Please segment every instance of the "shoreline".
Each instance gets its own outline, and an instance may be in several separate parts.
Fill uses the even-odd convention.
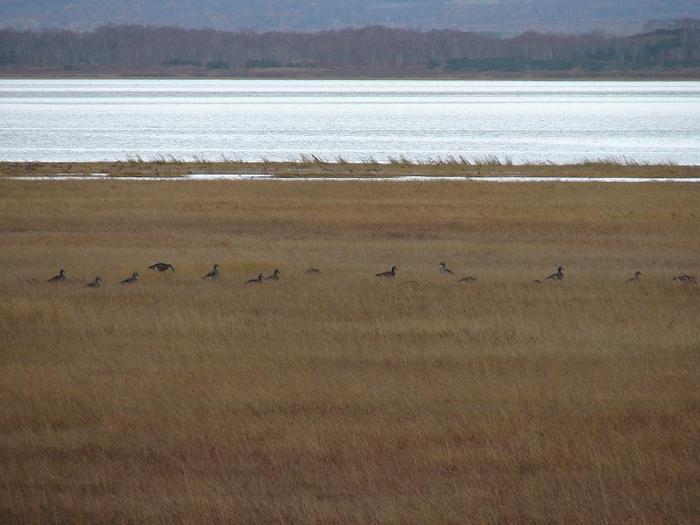
[[[178,176],[113,176],[107,173],[92,173],[88,174],[62,174],[43,176],[19,176],[5,177],[5,180],[25,182],[62,182],[66,181],[77,182],[87,181],[96,182],[128,181],[139,182],[279,182],[364,182],[375,183],[379,182],[402,183],[474,182],[497,183],[608,183],[612,184],[637,183],[700,183],[700,177],[597,177],[517,176],[513,175],[497,176],[480,175],[476,176],[468,176],[452,175],[448,176],[432,175],[359,176],[283,176],[271,174],[251,173],[228,174],[224,173],[191,174]]]
[[[0,179],[45,178],[67,177],[105,180],[123,178],[180,179],[231,179],[246,177],[250,180],[290,178],[319,179],[350,179],[423,178],[427,179],[434,178],[462,180],[470,178],[478,179],[492,177],[500,178],[605,179],[691,179],[700,178],[700,166],[690,166],[667,164],[653,165],[603,161],[564,165],[544,164],[530,164],[516,165],[495,160],[480,162],[450,162],[416,163],[405,161],[390,163],[366,162],[357,163],[345,162],[300,161],[292,162],[255,162],[221,161],[215,162],[153,161],[73,162],[0,162]]]
[[[700,68],[636,71],[610,71],[594,74],[577,70],[565,71],[471,71],[467,72],[437,71],[423,67],[385,68],[360,67],[296,68],[255,68],[222,70],[187,67],[151,67],[139,69],[89,67],[82,69],[67,70],[51,67],[0,67],[0,79],[31,80],[85,79],[104,80],[114,79],[163,80],[358,80],[396,80],[495,81],[647,81],[689,82],[700,80]]]

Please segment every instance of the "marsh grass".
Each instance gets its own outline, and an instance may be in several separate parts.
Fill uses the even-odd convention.
[[[698,479],[700,289],[672,284],[675,273],[700,271],[699,190],[682,185],[505,185],[478,183],[413,184],[331,184],[66,182],[31,183],[0,180],[0,515],[3,522],[252,522],[693,523],[699,518]],[[437,263],[445,258],[458,274],[478,275],[478,282],[462,286],[438,274]],[[281,281],[246,286],[243,280],[281,268]],[[532,284],[561,264],[568,270],[562,283]],[[157,274],[145,268],[159,259],[175,263],[176,273]],[[398,278],[383,283],[373,275],[397,263]],[[200,279],[216,261],[223,269],[218,283]],[[44,281],[63,266],[69,282],[52,286]],[[138,270],[143,281],[126,288],[115,283]],[[83,286],[98,273],[106,282],[98,291]],[[644,274],[640,287],[624,282],[639,268]],[[304,275],[309,266],[321,267],[321,276]]]
[[[341,156],[331,160],[314,155],[301,155],[297,161],[283,162],[274,162],[264,158],[257,162],[243,162],[235,156],[222,155],[216,162],[199,157],[189,160],[168,155],[157,155],[152,159],[146,160],[138,156],[129,157],[126,161],[104,162],[66,162],[48,163],[0,162],[0,177],[30,175],[47,175],[69,173],[86,173],[101,172],[117,176],[180,176],[190,173],[266,173],[286,176],[343,175],[360,176],[431,175],[448,176],[452,175],[491,176],[513,175],[603,177],[617,176],[632,177],[700,177],[700,166],[680,166],[672,163],[660,164],[647,164],[624,158],[612,158],[592,160],[572,165],[558,165],[550,163],[522,165],[515,164],[510,157],[473,158],[462,156],[451,156],[416,161],[403,156],[391,157],[384,163],[370,156],[358,162],[351,162]]]

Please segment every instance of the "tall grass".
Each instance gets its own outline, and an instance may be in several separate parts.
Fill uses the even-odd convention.
[[[693,523],[700,514],[696,488],[698,478],[700,289],[673,285],[675,273],[700,271],[699,190],[681,185],[502,185],[482,183],[407,184],[334,184],[57,182],[41,184],[0,180],[0,520],[4,522],[252,522]],[[278,267],[283,279],[254,287],[242,281]],[[561,263],[568,271],[562,283],[531,284]],[[157,274],[144,268],[161,259],[175,264],[176,273]],[[395,263],[400,267],[396,280],[381,281],[373,276]],[[200,279],[216,261],[223,269],[218,283]],[[44,281],[64,266],[70,281],[54,286]],[[126,287],[116,284],[136,269],[143,275],[140,283]],[[437,263],[445,258],[457,274],[454,279],[439,275]],[[478,282],[461,287],[454,280],[464,274],[477,275]],[[101,290],[83,287],[98,273],[106,282]],[[644,273],[640,286],[625,282],[637,268]],[[304,275],[309,266],[320,267],[322,275]]]
[[[423,159],[412,159],[403,154],[396,157],[391,155],[382,160],[378,160],[372,156],[360,159],[359,164],[381,164],[411,166],[431,166],[440,167],[453,166],[508,167],[519,166],[526,167],[534,165],[556,165],[551,162],[533,163],[517,163],[509,156],[490,155],[479,157],[460,155],[453,155],[430,157]],[[130,154],[126,156],[126,163],[137,164],[145,164],[149,163],[162,164],[169,162],[182,164],[188,162],[199,164],[245,163],[238,155],[232,157],[222,154],[217,158],[210,158],[197,154],[191,156],[188,161],[185,157],[176,157],[171,154],[156,154],[147,160],[137,154]],[[612,157],[585,159],[573,166],[604,167],[648,167],[653,168],[674,166],[678,164],[670,160],[662,163],[644,162],[624,156],[610,156]],[[266,156],[261,157],[260,162],[264,164],[291,164],[299,166],[312,165],[322,166],[351,163],[342,155],[336,156],[333,160],[329,160],[320,155],[308,153],[302,153],[295,160],[273,162]]]
[[[605,159],[567,166],[562,166],[549,163],[525,165],[517,165],[509,158],[490,157],[478,159],[452,156],[415,161],[403,156],[388,159],[384,164],[373,157],[368,157],[359,162],[350,162],[342,156],[331,161],[317,156],[303,156],[292,162],[275,162],[265,159],[255,162],[242,162],[240,158],[223,155],[219,160],[213,161],[202,158],[191,160],[170,156],[158,156],[149,161],[138,158],[132,158],[125,162],[0,163],[0,177],[41,173],[45,174],[106,172],[115,175],[144,175],[179,176],[190,172],[243,173],[260,172],[293,176],[298,173],[308,175],[319,174],[386,175],[500,175],[507,174],[547,176],[561,175],[586,177],[617,176],[700,177],[700,166],[679,166],[672,163],[660,165],[651,165],[623,159]]]

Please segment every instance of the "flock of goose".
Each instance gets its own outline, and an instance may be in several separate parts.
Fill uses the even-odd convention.
[[[246,284],[262,283],[268,281],[279,281],[281,277],[280,269],[275,269],[270,275],[259,273],[257,277],[245,281]],[[533,280],[532,283],[540,283],[548,281],[562,281],[564,277],[564,267],[559,266],[556,272],[542,279]],[[164,272],[168,271],[175,272],[175,268],[171,263],[158,262],[148,267],[148,269],[159,272]],[[696,279],[694,275],[682,274],[673,278],[674,282],[686,285],[696,285]],[[396,278],[398,266],[392,266],[390,270],[374,274],[377,278],[388,279]],[[213,269],[201,278],[205,280],[217,280],[220,274],[220,268],[218,264],[214,264]],[[139,281],[139,273],[133,271],[132,275],[120,281],[121,285],[130,285]],[[442,260],[439,264],[439,272],[444,275],[453,276],[454,272],[449,268],[446,262]],[[57,275],[48,280],[48,282],[66,282],[66,271],[62,268]],[[87,284],[86,287],[93,288],[100,288],[103,282],[100,276],[96,276],[94,280]],[[641,282],[642,273],[638,270],[627,282],[637,283]],[[466,276],[457,280],[457,282],[466,283],[477,281],[476,277]],[[311,275],[317,275],[323,273],[317,268],[308,268],[305,273]]]

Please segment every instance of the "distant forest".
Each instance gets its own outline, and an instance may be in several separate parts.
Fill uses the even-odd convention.
[[[175,70],[179,68],[228,71],[259,69],[294,68],[365,67],[398,69],[417,66],[430,70],[446,72],[512,71],[570,71],[597,72],[700,67],[700,20],[691,19],[674,22],[665,27],[630,36],[615,36],[602,33],[571,35],[528,32],[513,37],[503,38],[482,33],[451,30],[424,31],[374,27],[314,32],[229,32],[126,25],[102,27],[90,32],[77,32],[65,30],[23,31],[8,29],[0,30],[0,68],[61,68],[66,71],[94,67],[136,70],[152,68]]]

